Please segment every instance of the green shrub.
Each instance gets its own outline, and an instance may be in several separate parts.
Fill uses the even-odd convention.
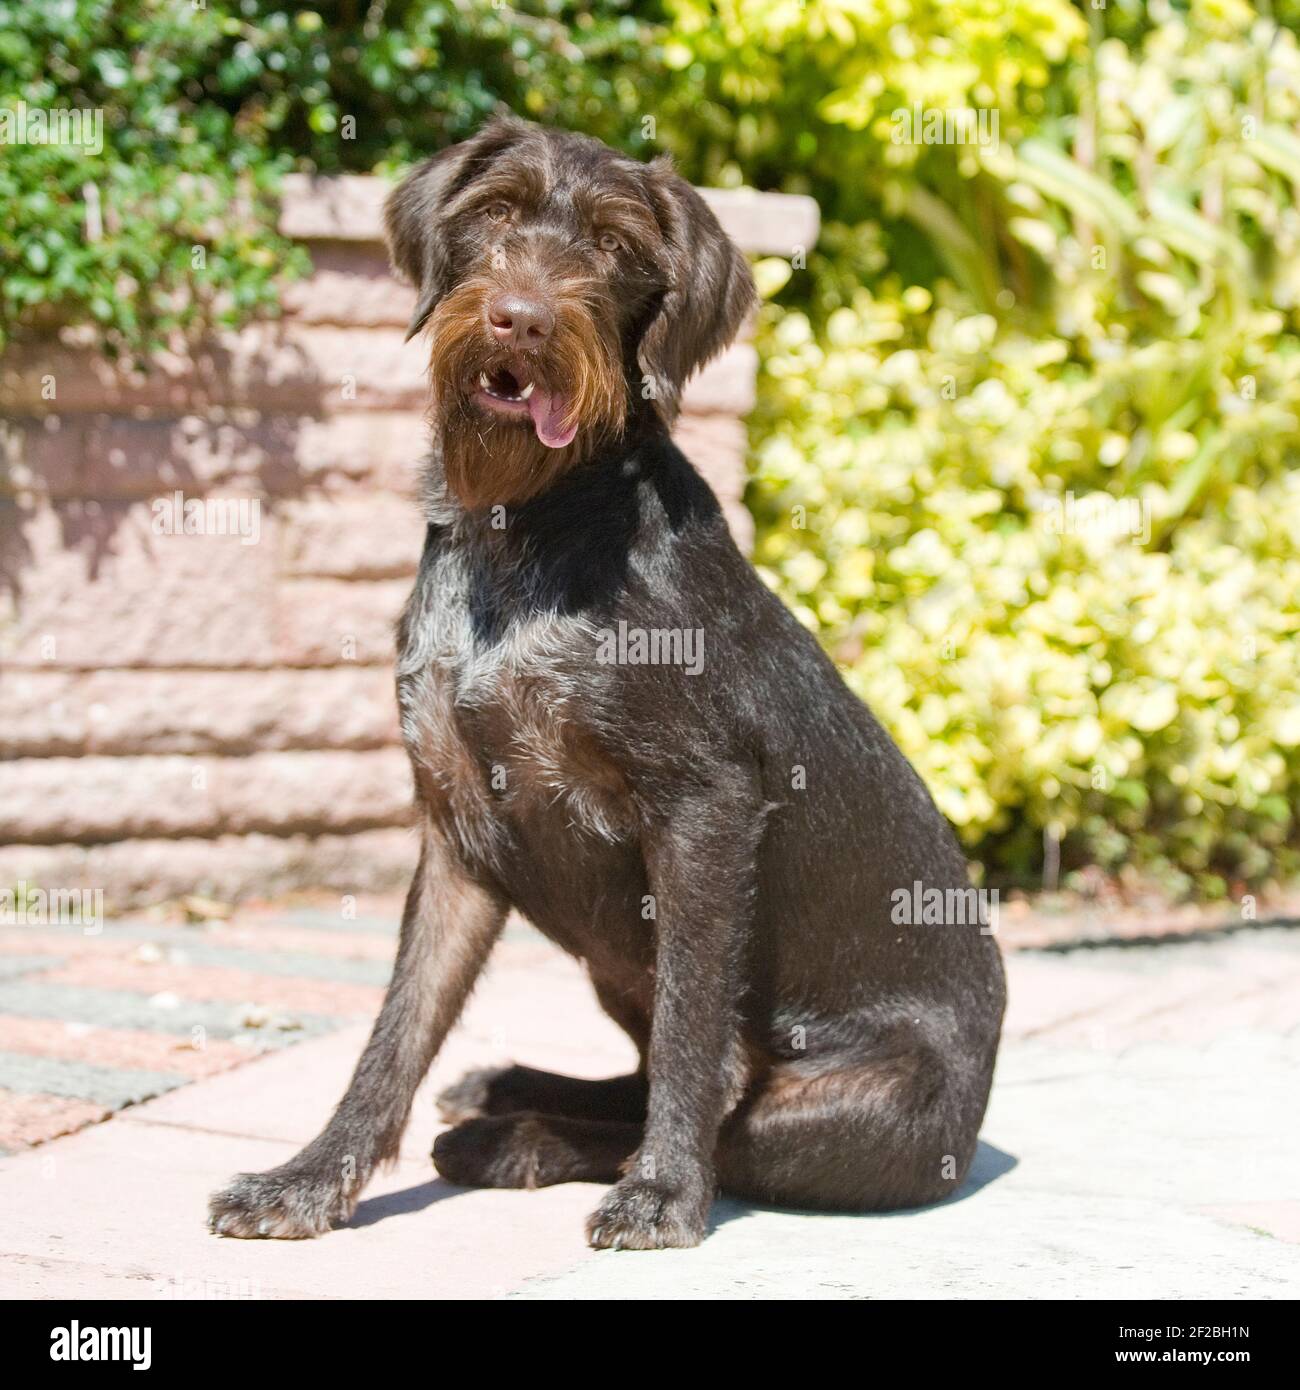
[[[759,561],[898,736],[970,846],[995,871],[1025,876],[1040,862],[1042,832],[1065,839],[1072,859],[1166,867],[1214,893],[1225,874],[1254,879],[1294,862],[1294,809],[1300,789],[1300,552],[1300,336],[1300,222],[1296,217],[1300,61],[1293,36],[1258,24],[1245,6],[1204,7],[1149,32],[1139,55],[1110,40],[1095,53],[1104,115],[1094,136],[1099,174],[1067,177],[1068,143],[981,153],[981,167],[1049,291],[1039,314],[1020,304],[995,318],[966,290],[906,288],[889,273],[870,228],[831,230],[828,263],[814,265],[811,313],[769,308],[763,338],[765,383],[753,429]],[[849,252],[858,262],[877,256],[876,289],[851,291],[840,268]],[[1262,82],[1266,44],[1274,83]]]
[[[241,323],[251,312],[273,310],[277,277],[306,268],[303,255],[275,234],[273,197],[278,175],[290,161],[270,155],[262,138],[207,95],[211,66],[229,42],[227,17],[218,6],[200,9],[158,1],[120,6],[105,0],[78,0],[33,4],[0,2],[0,105],[11,110],[68,108],[103,112],[103,149],[40,143],[5,145],[0,163],[0,263],[0,346],[18,327],[64,321],[97,325],[106,348],[144,353],[160,345],[173,328]]]
[[[1064,840],[1067,861],[1160,866],[1206,893],[1294,865],[1300,753],[1297,418],[1300,414],[1299,0],[1108,0],[896,0],[658,0],[399,0],[292,8],[264,0],[0,0],[0,106],[103,108],[107,144],[99,154],[32,145],[0,150],[0,338],[62,322],[96,324],[106,348],[145,356],[172,336],[275,311],[280,280],[305,268],[301,253],[275,232],[275,190],[284,168],[386,172],[469,133],[497,105],[595,135],[637,155],[667,148],[693,180],[810,192],[827,222],[806,270],[774,258],[758,268],[767,291],[752,492],[762,570],[828,646],[923,771],[971,850],[993,874],[1026,876],[1039,867],[1044,835]],[[895,113],[914,105],[996,111],[999,139],[989,146],[898,142]]]
[[[1209,387],[1229,399],[1250,366],[1272,398],[1185,431],[1165,431],[1153,444],[1153,476],[1133,486],[1131,436],[1143,430],[1147,399],[1180,375],[1177,345],[1130,351],[1094,374],[1070,367],[1068,342],[1030,338],[916,292],[835,310],[819,342],[802,313],[774,314],[765,328],[762,409],[755,423],[758,562],[898,738],[967,842],[995,870],[1024,876],[1040,861],[1042,830],[1072,839],[1075,860],[1166,862],[1192,874],[1266,875],[1288,835],[1300,772],[1300,687],[1295,666],[1300,627],[1300,471],[1283,466],[1300,408],[1300,354],[1273,341],[1270,359],[1249,340],[1233,344]],[[1244,463],[1237,479],[1216,478],[1213,501],[1179,524],[1164,545],[1140,541],[1146,523],[1159,527],[1194,431],[1237,425]],[[1132,499],[1140,508],[1087,509],[1097,496]]]
[[[617,0],[588,4],[551,1],[529,11],[470,0],[368,6],[345,2],[306,9],[242,0],[0,0],[0,108],[102,110],[103,151],[32,143],[0,146],[0,264],[0,347],[19,330],[69,322],[95,325],[106,348],[146,357],[173,333],[231,325],[276,311],[280,282],[307,269],[303,253],[276,233],[275,197],[280,175],[291,166],[333,172],[407,161],[468,134],[501,102],[542,120],[583,128],[637,149],[645,146],[639,126],[626,115],[639,98],[630,62],[642,52],[642,27]]]

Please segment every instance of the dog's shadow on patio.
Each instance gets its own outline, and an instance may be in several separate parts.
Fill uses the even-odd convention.
[[[442,1201],[477,1190],[455,1186],[441,1178],[434,1179],[397,1191],[367,1198],[359,1202],[352,1216],[340,1229],[352,1229],[371,1226],[391,1217],[406,1216],[425,1209]]]
[[[443,1201],[480,1190],[456,1186],[439,1177],[407,1188],[362,1200],[343,1229],[354,1229],[373,1225],[392,1217],[407,1216]],[[958,1192],[934,1206],[943,1207],[967,1200],[1017,1166],[1018,1159],[981,1140],[966,1180]],[[767,1206],[724,1197],[715,1202],[709,1224],[710,1233],[721,1226],[759,1211],[793,1212],[794,1208]],[[860,1213],[860,1220],[885,1219],[923,1209],[909,1208],[896,1211]]]
[[[970,1170],[962,1187],[940,1205],[949,1205],[963,1201],[976,1194],[983,1188],[998,1180],[1018,1166],[1019,1159],[981,1140],[977,1145],[977,1150]]]

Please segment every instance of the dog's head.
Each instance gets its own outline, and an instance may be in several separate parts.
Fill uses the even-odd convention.
[[[619,434],[633,413],[671,425],[687,378],[733,338],[755,298],[749,267],[703,200],[662,158],[642,165],[587,137],[551,131],[506,116],[416,168],[388,199],[384,219],[392,262],[417,287],[418,301],[407,337],[425,329],[430,340],[434,414],[449,488],[469,507],[523,501],[584,459],[598,442]]]

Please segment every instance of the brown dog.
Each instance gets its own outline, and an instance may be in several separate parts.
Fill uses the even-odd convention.
[[[811,638],[761,582],[731,541],[714,497],[668,437],[686,378],[733,337],[754,301],[749,269],[699,196],[662,161],[640,166],[591,140],[504,119],[418,168],[389,200],[387,223],[393,260],[420,288],[412,331],[429,335],[434,445],[426,482],[427,540],[417,583],[401,624],[398,690],[423,839],[388,996],[346,1095],[323,1133],[281,1169],[239,1178],[212,1199],[212,1228],[226,1235],[308,1236],[347,1218],[375,1165],[395,1155],[416,1089],[461,1009],[511,906],[586,965],[600,1003],[637,1043],[642,1063],[631,1076],[591,1082],[514,1067],[471,1075],[441,1098],[445,1117],[459,1122],[434,1145],[438,1171],[458,1184],[530,1186],[580,1179],[614,1183],[588,1225],[593,1245],[647,1248],[698,1243],[715,1190],[807,1207],[867,1210],[928,1203],[957,1191],[971,1163],[990,1085],[1005,999],[1000,954],[975,913],[953,917],[972,890],[950,831],[906,761]],[[907,921],[921,895],[951,910]]]

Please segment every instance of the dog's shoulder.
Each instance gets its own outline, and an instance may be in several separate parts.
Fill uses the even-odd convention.
[[[637,453],[639,471],[657,502],[665,521],[676,534],[693,528],[709,529],[723,521],[722,509],[712,489],[699,470],[678,444],[670,436],[662,435],[649,440]]]

